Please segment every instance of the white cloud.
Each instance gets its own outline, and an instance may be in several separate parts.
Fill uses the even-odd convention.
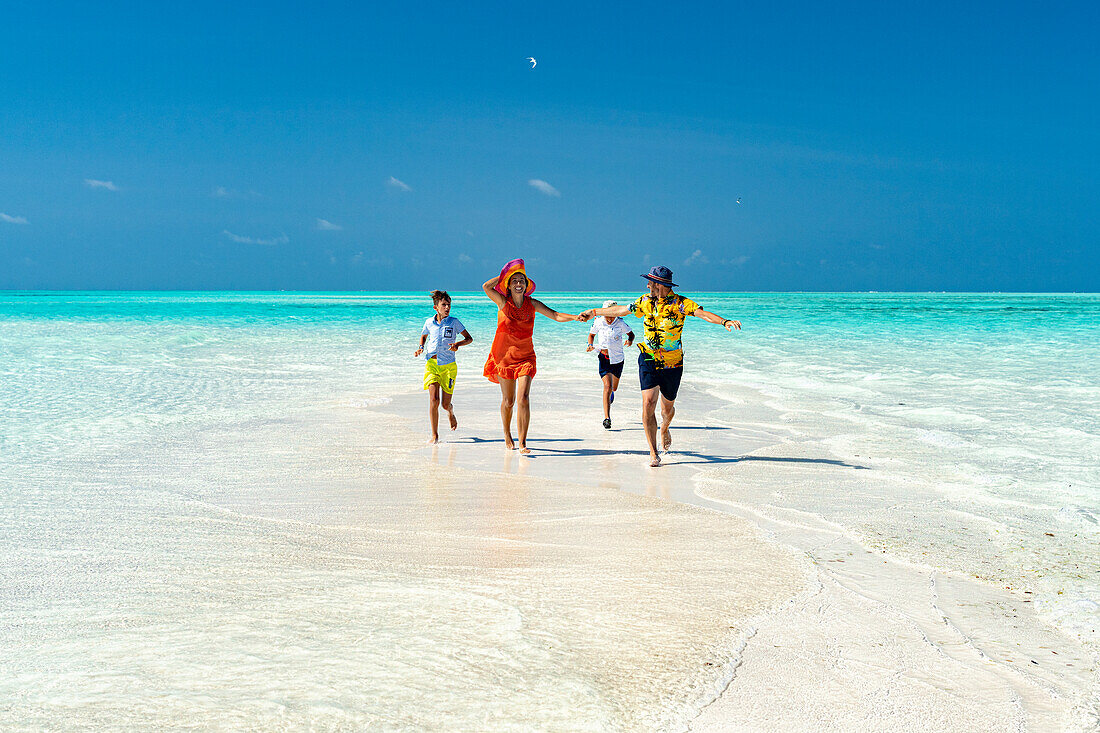
[[[118,187],[111,181],[107,181],[92,179],[84,179],[84,183],[91,188],[101,188],[110,191],[119,191]]]
[[[360,251],[350,258],[350,263],[355,266],[364,265],[378,269],[386,268],[387,269],[393,267],[393,260],[387,256],[375,257],[369,257],[365,256],[364,252]]]
[[[457,258],[459,262],[464,263],[469,263],[473,261],[469,255],[465,253],[460,253]]]
[[[290,241],[288,236],[284,234],[274,238],[267,239],[247,237],[235,234],[227,230],[223,230],[223,234],[231,240],[235,242],[244,244],[271,245],[286,244]]]
[[[704,255],[700,249],[696,249],[691,255],[691,256],[684,261],[684,265],[687,266],[693,265],[697,263],[702,264],[708,264],[709,262],[708,258]]]
[[[12,216],[5,213],[0,212],[0,221],[13,224],[28,224],[28,220],[26,218],[18,216]]]
[[[402,181],[392,176],[391,176],[386,183],[388,186],[404,192],[410,192],[412,191],[411,187]]]
[[[553,197],[560,197],[561,195],[557,189],[546,181],[538,179],[530,179],[528,184],[544,194]]]
[[[744,265],[748,260],[749,262],[750,257],[746,255],[742,255],[740,256],[726,259],[722,260],[722,264],[728,265],[739,266]]]
[[[211,196],[215,198],[228,199],[257,199],[262,198],[261,194],[253,190],[249,190],[244,192],[232,189],[228,189],[223,186],[218,186],[212,191]]]
[[[327,231],[341,231],[343,227],[322,218],[316,218],[316,225],[318,230]]]

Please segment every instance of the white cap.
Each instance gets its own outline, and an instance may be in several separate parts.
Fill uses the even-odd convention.
[[[603,307],[605,308],[617,305],[617,303],[613,300],[608,300],[603,303]]]

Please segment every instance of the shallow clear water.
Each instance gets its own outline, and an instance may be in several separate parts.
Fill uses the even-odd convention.
[[[732,334],[694,319],[684,331],[687,378],[737,402],[747,391],[768,402],[782,417],[773,427],[794,443],[813,444],[851,462],[872,461],[891,487],[831,484],[800,492],[780,464],[754,476],[754,497],[816,513],[847,526],[867,543],[915,561],[1035,592],[1047,619],[1093,643],[1100,621],[1100,342],[1100,295],[690,294],[709,310],[744,321],[744,331]],[[126,638],[129,667],[117,667],[118,648],[108,654],[90,629],[73,638],[74,620],[102,607],[142,562],[180,568],[203,561],[204,543],[224,540],[184,506],[172,520],[174,541],[119,550],[118,536],[140,536],[148,492],[159,491],[157,450],[174,445],[209,454],[228,474],[243,473],[276,483],[293,459],[267,456],[261,465],[243,464],[224,443],[224,426],[234,425],[241,443],[299,414],[376,404],[418,385],[423,365],[411,356],[431,300],[424,294],[242,293],[0,293],[0,504],[6,643],[44,647],[39,670],[7,668],[19,675],[47,674],[68,649],[85,660],[68,674],[104,675],[103,685],[130,684],[161,671],[140,634]],[[385,669],[397,684],[415,684],[427,708],[449,709],[462,691],[437,681],[439,670],[418,666],[428,651],[401,644],[419,615],[439,620],[427,642],[434,650],[489,649],[462,619],[476,611],[494,637],[508,639],[512,610],[462,587],[427,591],[380,571],[366,590],[334,568],[328,577],[312,573],[302,580],[331,612],[316,620],[309,638],[356,636],[355,663]],[[598,694],[518,636],[502,676],[537,700],[545,719],[567,721],[580,705],[596,729],[615,717]],[[595,366],[583,349],[588,326],[539,320],[535,331],[541,379],[585,374]],[[459,353],[459,380],[477,380],[495,326],[495,310],[481,295],[458,294],[453,309],[477,340]],[[134,628],[145,628],[161,603],[190,603],[196,617],[233,612],[232,577],[203,599],[183,598],[170,586],[149,589]],[[294,637],[295,616],[280,612],[279,596],[299,568],[289,561],[270,595],[240,602],[272,604],[272,624],[258,627],[244,617],[235,633],[258,640]],[[321,699],[330,685],[342,724],[371,722],[386,706],[356,708],[336,670],[311,676]],[[168,504],[182,496],[224,508],[239,500],[200,478],[172,477]],[[170,629],[192,669],[170,672],[191,681],[202,676],[202,623],[190,629]],[[549,306],[572,313],[627,294],[539,294]],[[268,685],[270,708],[250,708],[251,720],[295,720]],[[261,536],[239,539],[243,566],[264,560],[266,543]],[[524,682],[525,670],[543,665],[560,684],[545,689]],[[362,617],[389,620],[375,628],[348,629],[348,608],[371,610]],[[312,658],[309,649],[289,649],[278,663],[289,669]],[[247,677],[249,645],[228,667]],[[486,667],[471,663],[461,667],[482,675]],[[407,709],[411,726],[423,711]],[[637,385],[629,367],[623,384]],[[377,679],[380,696],[393,689]]]

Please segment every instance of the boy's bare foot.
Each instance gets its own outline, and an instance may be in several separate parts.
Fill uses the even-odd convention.
[[[450,427],[452,431],[456,430],[458,426],[458,422],[456,417],[452,411],[448,412],[449,417]]]
[[[673,442],[671,434],[669,428],[662,428],[661,432],[663,449],[667,453],[671,447]]]
[[[662,463],[659,455],[653,455],[651,458],[650,467],[660,467]]]

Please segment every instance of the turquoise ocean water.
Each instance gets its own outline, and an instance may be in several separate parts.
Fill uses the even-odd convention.
[[[687,378],[719,395],[750,393],[782,415],[775,426],[793,441],[822,446],[841,459],[874,457],[892,478],[897,496],[840,494],[781,491],[790,479],[778,466],[766,479],[773,498],[847,526],[866,543],[917,562],[1034,593],[1044,619],[1093,645],[1100,634],[1100,334],[1100,295],[908,294],[750,294],[685,292],[709,310],[744,322],[738,334],[693,319],[684,331]],[[74,517],[95,517],[98,530],[109,531],[114,504],[109,491],[86,492],[90,462],[154,441],[169,442],[226,424],[252,426],[322,405],[371,405],[418,386],[423,364],[412,357],[423,320],[431,315],[430,297],[417,293],[70,293],[0,292],[0,514],[3,518],[2,603],[9,645],[35,643],[20,632],[19,617],[51,613],[55,593],[72,592],[49,580],[80,537]],[[535,330],[541,380],[591,373],[593,360],[583,352],[588,326],[539,321]],[[481,295],[459,293],[452,311],[475,336],[475,344],[459,353],[460,382],[477,377],[495,327],[495,308]],[[538,293],[550,307],[575,313],[611,297],[626,304],[631,293]],[[623,385],[632,389],[638,379],[627,368]]]

